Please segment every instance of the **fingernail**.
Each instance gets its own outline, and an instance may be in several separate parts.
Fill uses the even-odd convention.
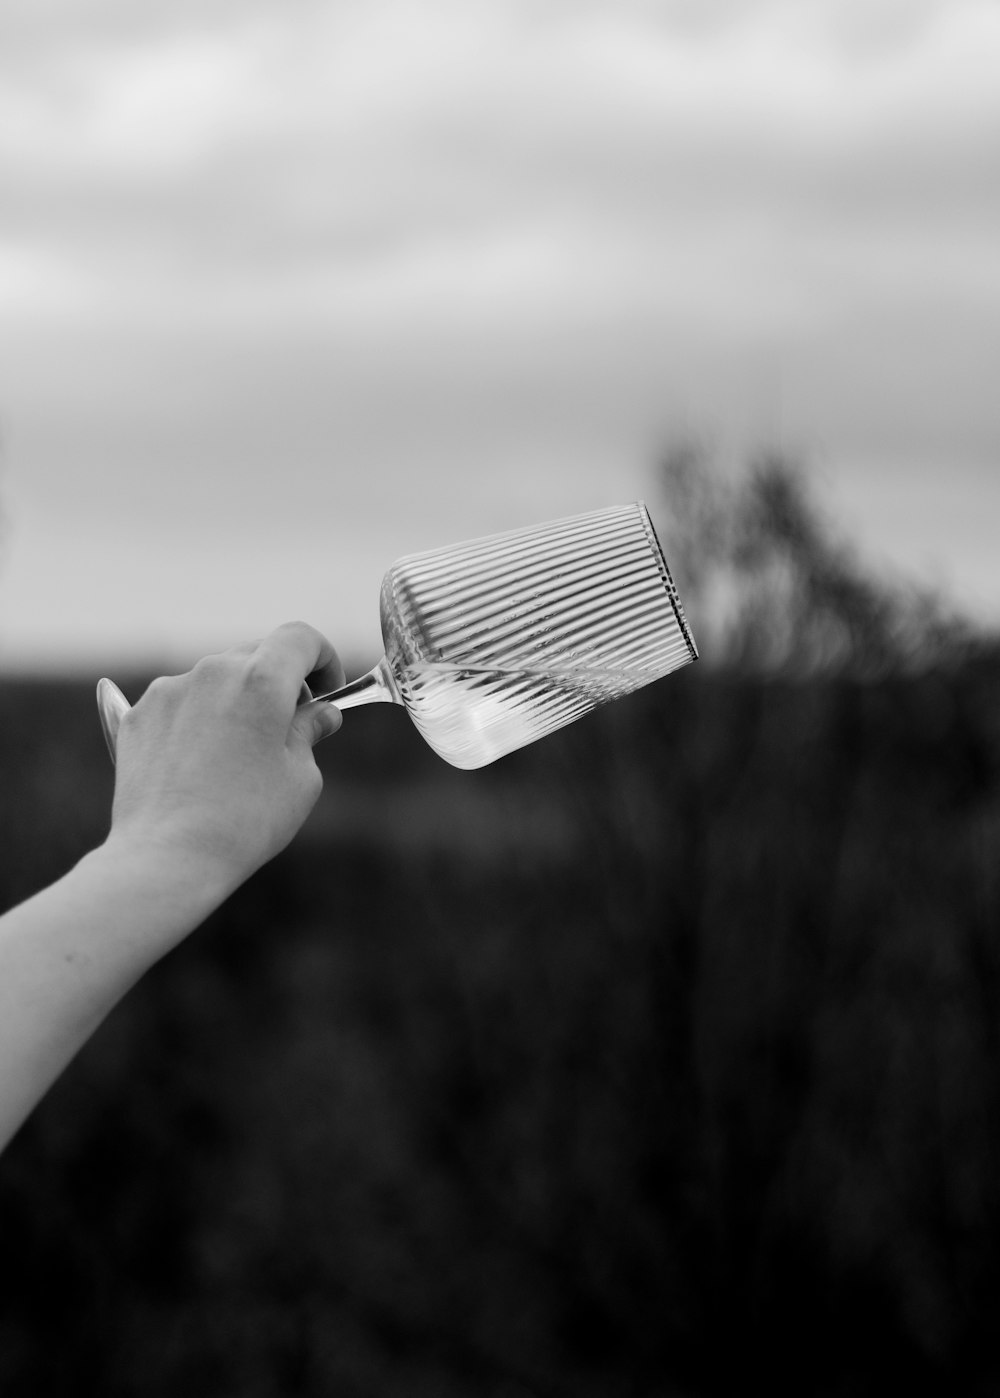
[[[343,716],[340,710],[333,705],[326,705],[323,709],[319,710],[317,716],[317,724],[318,734],[315,742],[321,741],[325,738],[331,736],[339,730],[343,721]]]

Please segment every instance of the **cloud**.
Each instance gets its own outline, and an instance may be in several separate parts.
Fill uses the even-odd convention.
[[[361,7],[311,5],[181,8],[187,24],[155,5],[138,31],[112,41],[34,38],[34,57],[6,73],[0,100],[0,156],[12,235],[43,247],[113,312],[119,300],[145,320],[158,306],[177,314],[179,296],[236,308],[241,296],[307,301],[310,278],[331,314],[346,313],[367,294],[377,315],[381,286],[425,288],[442,316],[467,313],[473,280],[489,323],[494,287],[534,305],[541,283],[557,287],[576,269],[578,297],[601,296],[625,267],[649,287],[699,288],[710,304],[737,296],[746,258],[732,257],[734,239],[762,258],[776,245],[794,256],[831,227],[860,241],[886,227],[902,238],[917,213],[941,236],[996,215],[995,182],[984,178],[1000,115],[993,56],[1000,47],[1000,12],[980,4],[914,5],[910,21],[898,6],[760,4],[716,7],[713,27],[692,27],[690,7],[425,3],[381,2]]]
[[[295,529],[294,501],[309,498],[328,516],[346,499],[354,517],[377,518],[390,485],[412,526],[446,496],[492,516],[508,497],[526,518],[530,497],[613,496],[620,480],[637,478],[672,422],[706,420],[751,443],[780,415],[793,438],[831,454],[906,456],[925,445],[982,463],[1000,442],[995,392],[984,366],[998,362],[1000,187],[993,170],[1000,131],[1000,8],[986,0],[396,0],[333,4],[314,0],[180,0],[174,4],[8,0],[0,26],[0,411],[27,491],[65,502],[67,537],[98,498],[147,539],[209,509],[249,536],[256,520]]]

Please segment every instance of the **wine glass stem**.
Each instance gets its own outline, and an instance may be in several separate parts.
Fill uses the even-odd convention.
[[[329,702],[340,708],[348,708],[374,702],[386,702],[402,704],[402,699],[387,660],[383,657],[370,671],[339,689],[313,697],[313,703]]]

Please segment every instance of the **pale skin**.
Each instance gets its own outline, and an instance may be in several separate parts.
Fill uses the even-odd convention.
[[[242,882],[289,843],[317,801],[323,782],[312,751],[316,743],[340,728],[341,715],[332,705],[302,705],[304,683],[324,693],[344,684],[343,666],[327,638],[303,622],[288,623],[262,639],[201,660],[189,674],[155,681],[122,722],[118,738],[116,778],[110,830],[107,838],[59,881],[0,917],[0,1150],[5,1146],[43,1095],[120,998],[156,962],[205,920]]]

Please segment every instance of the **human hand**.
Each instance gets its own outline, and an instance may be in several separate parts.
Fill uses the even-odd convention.
[[[329,640],[303,622],[285,624],[263,639],[203,659],[186,675],[157,679],[122,720],[118,738],[115,792],[109,843],[168,860],[176,877],[203,881],[221,899],[288,844],[318,799],[323,781],[312,752],[315,743],[339,729],[342,715],[332,705],[297,707],[307,678],[324,693],[344,684],[344,670]]]

